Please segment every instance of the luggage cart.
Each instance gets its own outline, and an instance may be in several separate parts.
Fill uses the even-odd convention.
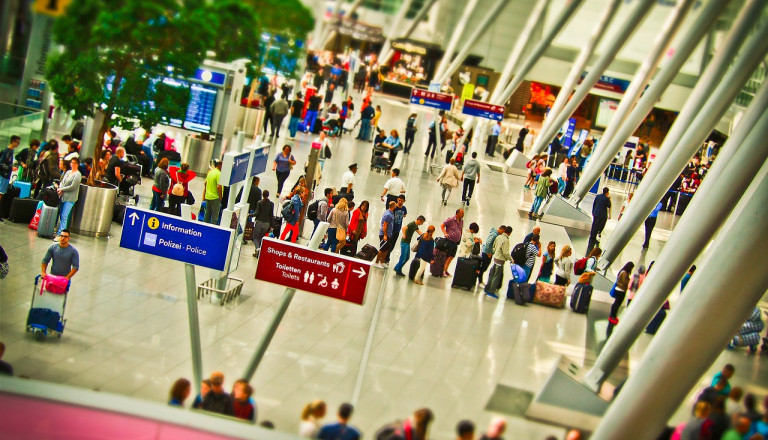
[[[381,172],[389,169],[389,165],[390,149],[386,147],[381,147],[373,146],[372,148],[371,163],[370,167],[371,171]]]
[[[39,341],[51,334],[60,338],[64,330],[66,323],[64,316],[65,306],[71,283],[68,283],[65,292],[60,294],[52,293],[45,289],[45,282],[41,282],[41,276],[37,275],[33,286],[32,299],[26,325],[27,332],[34,333],[35,339]]]

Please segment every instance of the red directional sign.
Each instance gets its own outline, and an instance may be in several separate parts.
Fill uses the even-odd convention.
[[[256,279],[358,304],[363,304],[371,263],[327,252],[311,250],[306,247],[270,238],[263,238],[256,274]]]
[[[499,121],[502,121],[504,115],[505,107],[486,103],[485,102],[467,99],[464,102],[462,113],[472,116]]]

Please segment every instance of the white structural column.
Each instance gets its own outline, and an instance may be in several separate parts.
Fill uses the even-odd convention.
[[[597,440],[625,438],[632,432],[631,438],[640,440],[656,438],[693,386],[717,358],[768,288],[768,257],[768,236],[765,229],[765,220],[768,216],[768,167],[764,166],[729,221],[717,236],[702,265],[686,286],[689,294],[684,295],[646,351],[640,364],[633,370],[618,396],[612,403],[592,437]],[[732,290],[736,279],[739,294],[723,294]],[[696,343],[691,343],[691,335],[695,335]]]
[[[637,338],[661,307],[671,292],[675,291],[679,280],[721,226],[739,201],[733,194],[744,194],[753,178],[768,159],[768,148],[764,147],[768,132],[768,83],[764,83],[735,130],[720,151],[718,157],[679,222],[675,230],[657,258],[652,275],[647,278],[638,291],[630,307],[600,353],[595,363],[586,376],[588,385],[596,390],[616,368]]]
[[[402,21],[413,2],[413,0],[403,0],[403,1],[387,33],[387,36],[378,57],[381,60],[391,48],[391,41],[399,37],[397,35]],[[379,65],[383,65],[385,63],[379,60]]]
[[[407,38],[411,35],[418,25],[424,18],[431,9],[437,0],[427,0],[412,21],[410,25],[407,29],[399,38]],[[385,53],[384,49],[380,54],[379,61],[379,65],[383,65],[387,63],[393,54],[391,47],[390,45]]]
[[[434,76],[435,81],[443,82],[451,76],[463,63],[468,54],[472,50],[479,39],[488,31],[495,20],[500,16],[503,9],[509,2],[509,0],[497,0],[487,12],[481,22],[474,26],[475,30],[468,38],[463,40],[463,45],[456,56],[451,60],[453,49],[447,50],[445,56],[439,66]],[[451,43],[455,38],[457,43],[462,40],[466,20],[469,19],[471,12],[465,9],[463,20],[455,30]],[[467,2],[468,7],[471,2]]]
[[[511,81],[503,90],[499,95],[496,101],[491,101],[492,104],[499,105],[505,105],[525,77],[547,49],[558,34],[575,14],[585,0],[570,0],[557,17],[550,28],[546,32],[519,68],[515,70],[514,75]],[[468,118],[463,125],[466,131],[465,136],[475,124],[476,118]],[[499,83],[497,88],[502,87],[502,83]]]
[[[579,202],[600,177],[615,155],[624,144],[627,139],[634,133],[657,102],[701,40],[706,36],[721,12],[728,5],[727,1],[715,1],[707,4],[692,27],[686,33],[674,49],[673,56],[663,63],[659,72],[644,92],[638,103],[610,141],[606,142],[601,141],[600,153],[590,159],[587,164],[587,168],[582,174],[574,192],[574,201]],[[747,12],[754,14],[761,8],[761,0],[750,0],[735,23],[750,28],[754,25],[754,21],[750,24],[743,21]],[[749,16],[751,20],[757,20],[759,13]]]
[[[564,123],[582,102],[597,82],[602,74],[650,11],[655,2],[650,0],[640,0],[636,5],[625,22],[621,24],[620,29],[595,63],[589,68],[589,72],[560,113],[551,117],[547,130],[541,132],[537,137],[531,152],[537,154],[543,151],[553,139]],[[678,13],[680,4],[690,3],[689,0],[683,0],[673,12],[666,24],[666,32],[663,32],[651,51],[651,55],[655,54],[658,46],[663,42],[665,47],[669,38],[670,30],[676,30],[679,23],[671,18],[678,17]],[[638,71],[638,76],[643,70],[653,72],[658,64],[658,59],[649,56]],[[638,87],[637,81],[633,81],[630,89],[638,89],[642,92],[642,87]],[[628,90],[625,99],[635,90]],[[619,116],[618,112],[611,121],[616,121]],[[670,26],[670,21],[674,22],[675,26]]]
[[[614,18],[622,0],[611,0],[600,19],[597,23],[588,42],[581,50],[562,86],[558,94],[554,103],[550,109],[540,131],[541,133],[545,132],[554,116],[558,115],[565,105],[574,89],[595,49],[604,35],[606,30]]]
[[[459,18],[458,22],[447,31],[451,36],[442,58],[437,67],[433,76],[436,81],[442,81],[446,68],[450,65],[457,47],[465,31],[466,26],[471,16],[478,4],[478,0],[467,0],[463,11]],[[506,4],[506,0],[502,1]]]
[[[661,146],[658,156],[639,186],[632,201],[608,240],[598,266],[601,270],[607,268],[621,251],[667,191],[731,104],[741,89],[768,52],[768,22],[763,22],[752,36],[748,43],[743,47],[734,62],[734,51],[726,51],[722,48],[710,65],[714,71],[721,62],[729,66],[733,60],[733,65],[714,90],[705,83],[697,84],[689,100],[701,96],[707,97],[703,105],[694,108],[686,103],[669,133],[680,129],[679,125],[684,124],[684,135],[673,138],[668,134]],[[691,114],[696,114],[689,124]],[[752,29],[745,29],[746,34]]]
[[[530,14],[523,30],[517,40],[507,60],[493,91],[485,100],[487,102],[495,102],[503,91],[504,87],[508,84],[517,65],[536,27],[542,23],[545,14],[550,4],[550,0],[542,0],[537,2]],[[474,133],[472,147],[476,149],[485,137],[477,134],[485,131],[488,121],[480,120]],[[469,131],[468,127],[474,123],[474,117],[471,116],[466,119],[462,125],[466,130],[462,138],[460,143],[463,143]]]

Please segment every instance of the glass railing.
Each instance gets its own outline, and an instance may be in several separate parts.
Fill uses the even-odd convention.
[[[28,145],[30,140],[35,139],[40,139],[45,116],[45,112],[39,109],[32,108],[8,103],[0,102],[0,150],[5,149],[9,143],[11,136],[16,135],[21,137],[21,145],[24,146]]]

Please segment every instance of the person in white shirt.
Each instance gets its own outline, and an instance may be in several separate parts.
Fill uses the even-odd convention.
[[[397,167],[391,170],[391,178],[386,182],[384,186],[384,190],[381,196],[381,200],[386,202],[386,206],[388,206],[390,201],[396,202],[398,196],[405,193],[405,185],[403,181],[399,178],[400,171]],[[384,200],[386,195],[386,201]]]
[[[355,175],[357,171],[357,165],[358,164],[354,163],[349,166],[349,170],[342,175],[342,182],[338,193],[352,193],[355,180]]]

